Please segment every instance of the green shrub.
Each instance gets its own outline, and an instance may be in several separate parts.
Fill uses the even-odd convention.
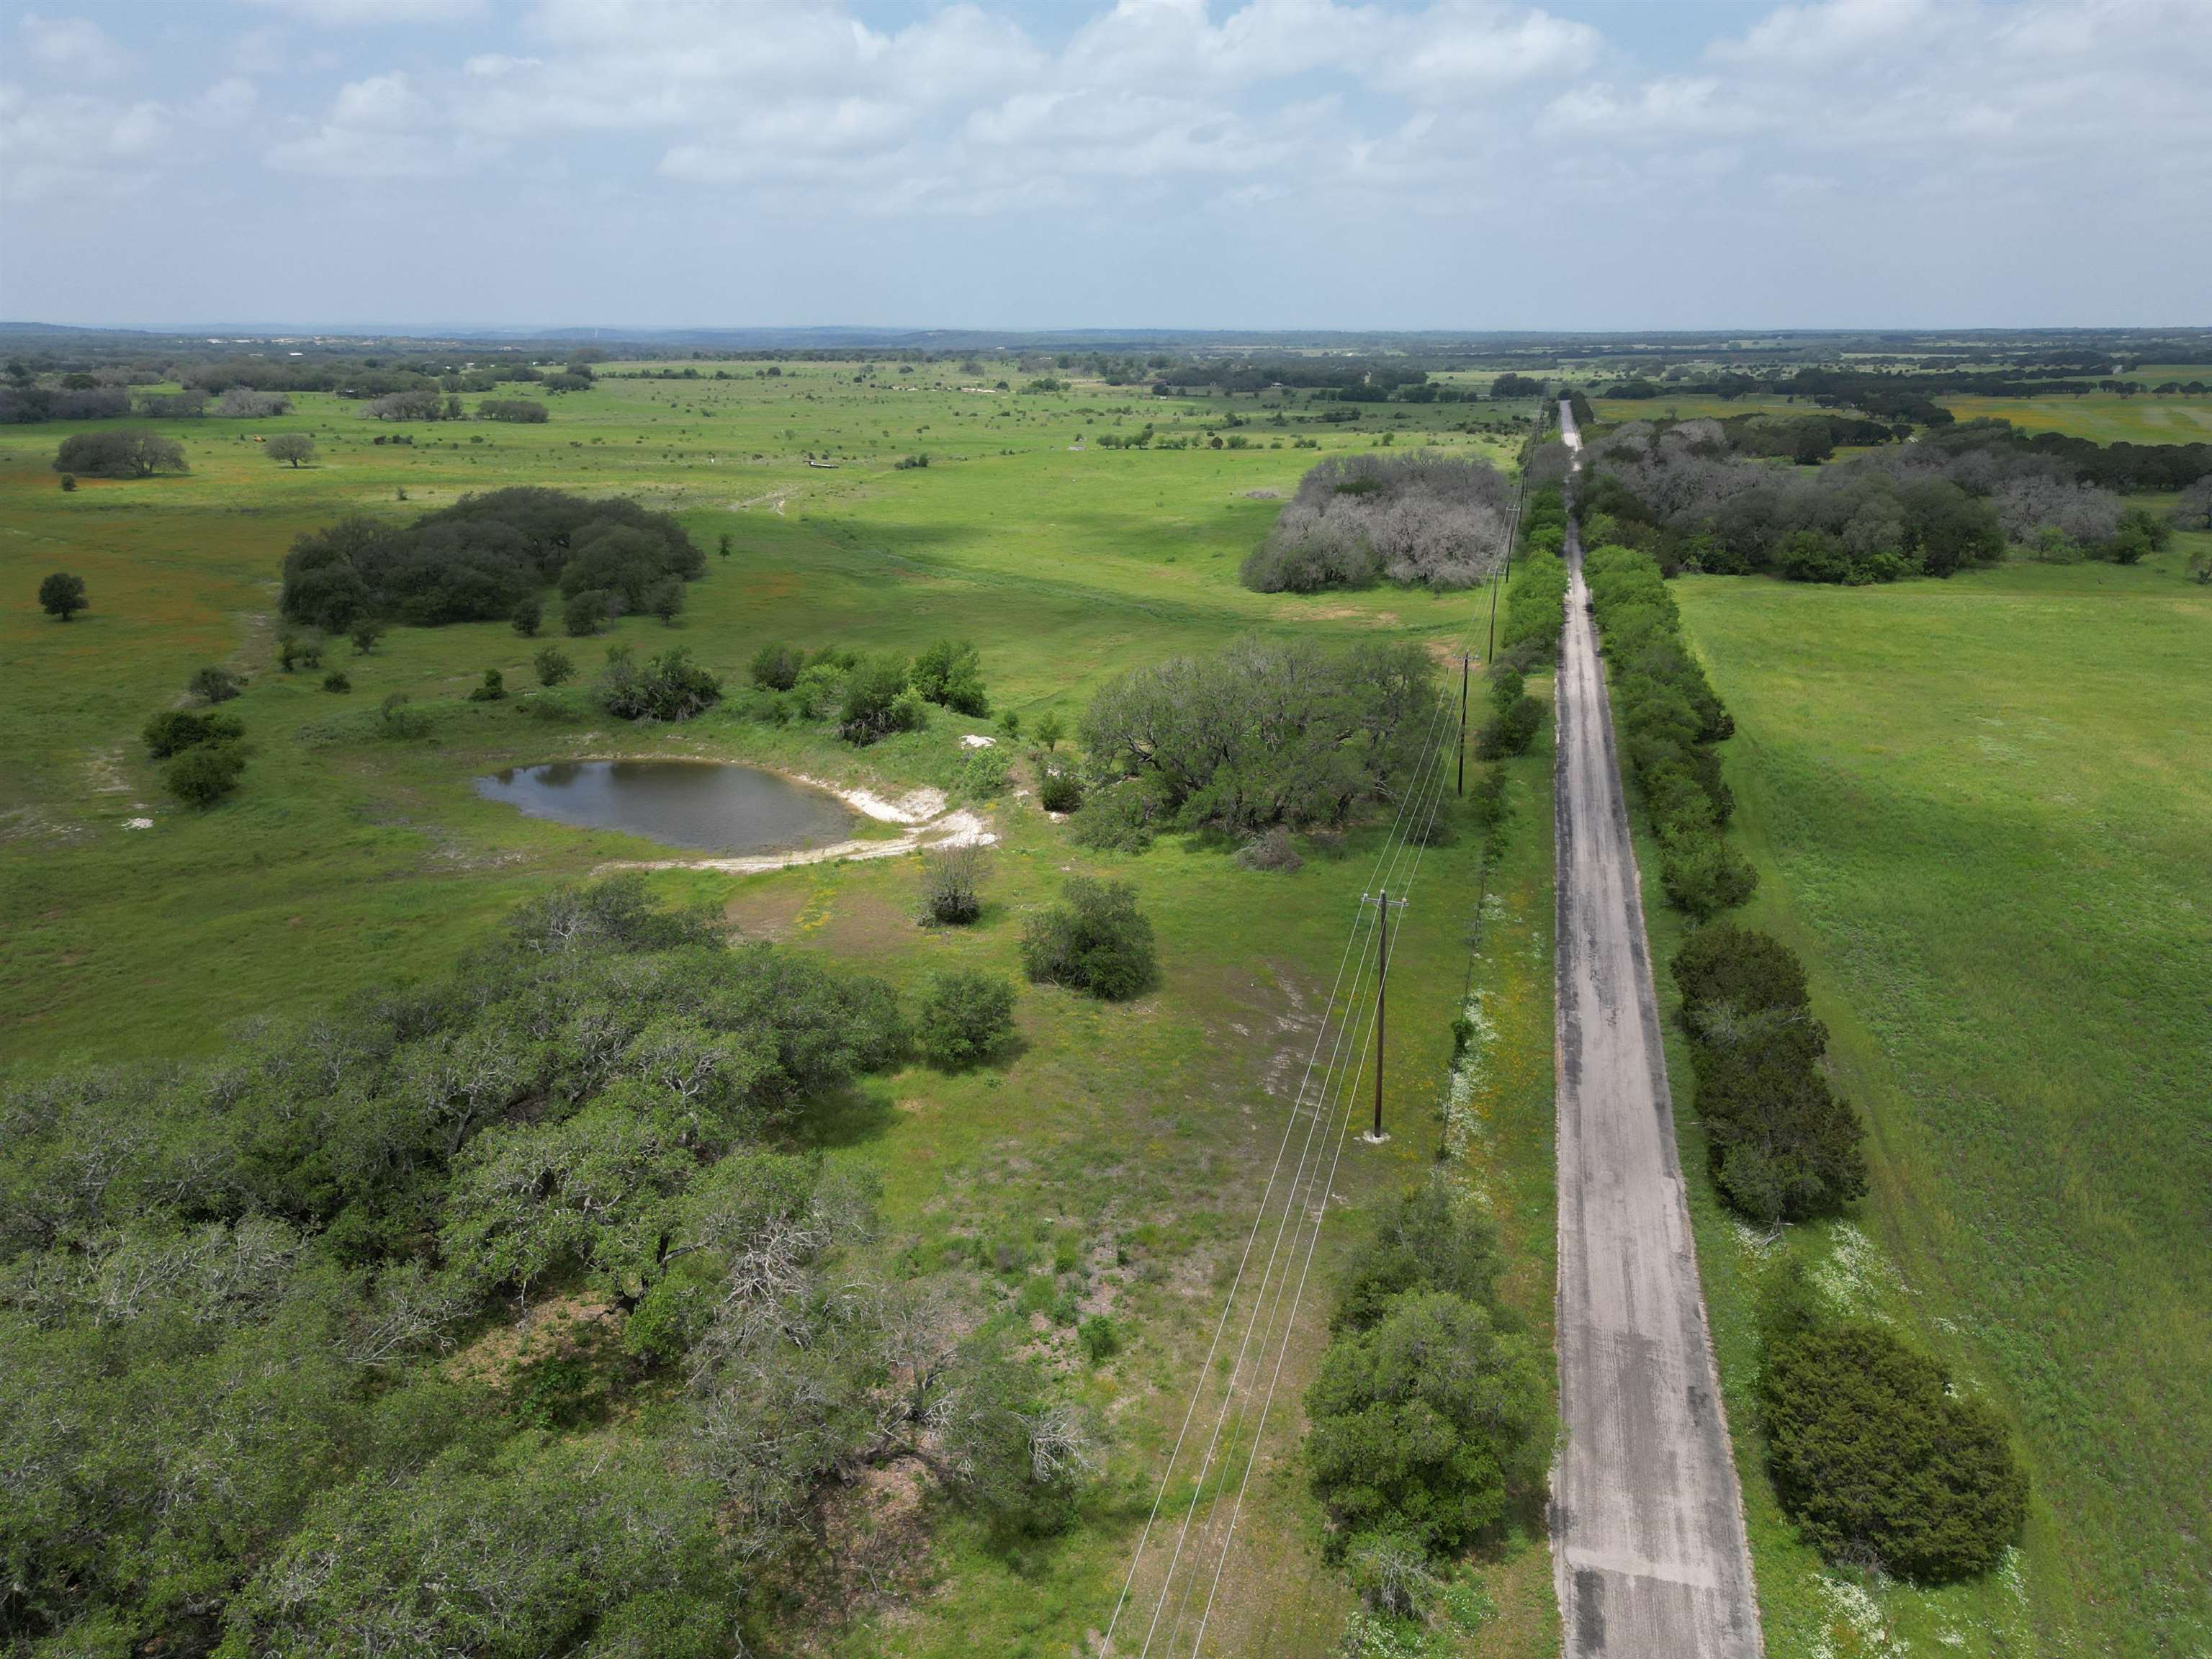
[[[1834,1562],[1879,1569],[1906,1579],[1942,1583],[1989,1571],[2021,1534],[2028,1487],[2001,1418],[1982,1400],[1954,1393],[1946,1369],[1870,1321],[1814,1322],[1769,1346],[1759,1383],[1770,1465],[1780,1500],[1807,1540]]]
[[[1662,835],[1662,885],[1668,902],[1694,919],[1703,921],[1747,901],[1757,888],[1757,871],[1717,832],[1709,831]]]
[[[202,743],[178,752],[164,768],[164,782],[171,793],[187,805],[202,808],[210,807],[235,789],[244,769],[245,756],[239,744],[228,742]]]
[[[972,643],[940,641],[921,653],[913,662],[909,679],[914,689],[925,701],[976,717],[988,714],[988,703],[980,670],[980,654]]]
[[[1003,793],[1009,783],[1011,762],[1004,752],[996,749],[976,750],[963,756],[954,787],[955,795],[967,800],[986,800]]]
[[[1549,1358],[1528,1338],[1500,1330],[1486,1308],[1443,1291],[1414,1291],[1395,1298],[1374,1326],[1341,1336],[1327,1349],[1306,1401],[1311,1428],[1306,1449],[1314,1486],[1336,1525],[1336,1548],[1355,1534],[1380,1530],[1412,1539],[1431,1553],[1456,1550],[1502,1522],[1511,1507],[1540,1495],[1552,1449]]]
[[[333,669],[325,675],[321,686],[325,692],[338,694],[349,693],[352,688],[349,678],[343,670]]]
[[[1516,697],[1505,709],[1484,726],[1477,737],[1477,755],[1484,760],[1494,760],[1526,753],[1543,720],[1543,704],[1536,699],[1524,695]]]
[[[1152,927],[1137,908],[1135,888],[1129,884],[1070,878],[1065,887],[1066,902],[1030,918],[1020,945],[1024,968],[1032,981],[1060,984],[1106,1000],[1124,1000],[1154,988],[1159,981]]]
[[[501,671],[494,668],[485,670],[482,683],[468,693],[468,701],[484,702],[503,700],[507,696]]]
[[[1486,1304],[1492,1303],[1501,1270],[1495,1226],[1478,1206],[1441,1174],[1383,1205],[1371,1233],[1353,1250],[1339,1280],[1333,1329],[1364,1330],[1380,1321],[1395,1298],[1412,1291],[1440,1291]]]
[[[543,623],[543,607],[541,600],[535,594],[524,597],[516,602],[510,617],[511,625],[517,634],[526,638],[535,636]]]
[[[406,741],[418,740],[428,736],[431,727],[429,715],[410,707],[410,698],[405,693],[392,692],[384,698],[379,708],[379,726],[380,736],[395,740]]]
[[[243,725],[234,716],[185,710],[167,710],[150,717],[142,731],[150,757],[163,760],[203,744],[234,741],[243,736]]]
[[[983,866],[981,848],[972,845],[929,849],[921,855],[921,917],[924,923],[960,927],[975,921],[981,913],[981,890]]]
[[[895,655],[879,655],[862,659],[844,672],[839,733],[848,741],[864,746],[897,732],[923,729],[927,721],[922,697],[908,684],[907,661]]]
[[[1013,1031],[1014,988],[1001,976],[969,970],[949,970],[933,974],[923,994],[916,1031],[917,1045],[930,1063],[947,1071],[961,1069],[987,1061],[1002,1048]]]
[[[1811,1012],[1802,967],[1786,946],[1768,936],[1725,922],[1714,922],[1692,933],[1676,957],[1672,970],[1682,994],[1681,1021],[1690,1035],[1698,1111],[1704,1122],[1715,1183],[1729,1204],[1750,1218],[1769,1224],[1836,1212],[1868,1190],[1863,1126],[1850,1105],[1834,1096],[1821,1066],[1826,1031]]]
[[[608,611],[607,594],[596,590],[584,590],[569,596],[563,603],[562,616],[564,631],[572,637],[588,637],[598,633],[607,619]]]
[[[556,647],[549,645],[539,649],[533,658],[533,668],[539,684],[547,689],[557,687],[570,679],[574,672],[574,665],[571,659]]]
[[[1093,1364],[1099,1364],[1120,1352],[1122,1343],[1121,1333],[1110,1317],[1102,1314],[1085,1318],[1078,1328],[1078,1340],[1087,1360]]]
[[[605,665],[594,691],[599,704],[610,715],[627,720],[680,720],[696,715],[720,700],[722,690],[720,679],[692,661],[687,648],[678,647],[649,659],[641,667],[635,664],[627,646],[610,647]]]
[[[760,690],[781,692],[792,690],[805,665],[804,653],[787,644],[771,643],[762,646],[751,659],[749,672],[752,684]]]
[[[1056,767],[1043,770],[1039,778],[1038,798],[1041,805],[1047,811],[1065,813],[1077,811],[1084,804],[1084,792],[1079,780],[1072,771]]]
[[[237,676],[225,668],[210,665],[196,671],[188,684],[187,692],[208,705],[234,698],[241,694],[244,688]]]
[[[1089,793],[1067,823],[1068,835],[1077,844],[1098,851],[1120,851],[1139,854],[1152,848],[1156,834],[1157,808],[1139,781],[1127,781]]]

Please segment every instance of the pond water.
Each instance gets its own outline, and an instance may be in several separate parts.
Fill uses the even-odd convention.
[[[619,830],[674,847],[722,854],[770,854],[822,847],[850,838],[855,821],[836,797],[766,771],[738,764],[658,760],[562,762],[512,769],[474,780],[478,796],[514,805],[527,816],[582,827]]]

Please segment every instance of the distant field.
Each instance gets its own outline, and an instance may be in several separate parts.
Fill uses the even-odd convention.
[[[2095,392],[2081,396],[2034,398],[1945,397],[1939,401],[1960,420],[2001,417],[2028,434],[2053,430],[2101,443],[2176,444],[2212,441],[2212,398]]]
[[[331,397],[307,396],[291,419],[174,422],[191,474],[60,491],[48,464],[64,428],[0,428],[0,1045],[11,1062],[201,1053],[239,1019],[320,1006],[368,982],[438,973],[522,896],[653,848],[622,836],[533,822],[473,796],[471,777],[513,763],[611,751],[756,759],[854,783],[902,787],[951,780],[973,722],[955,715],[866,751],[716,712],[675,730],[535,725],[506,705],[461,701],[488,666],[524,688],[536,646],[501,623],[394,629],[369,657],[332,647],[356,689],[335,696],[271,665],[276,574],[291,537],[350,507],[403,515],[511,483],[629,494],[682,513],[709,559],[678,626],[627,618],[599,641],[562,641],[589,678],[606,645],[684,646],[732,680],[764,641],[911,651],[945,635],[976,641],[995,706],[1069,720],[1109,674],[1258,629],[1343,641],[1388,630],[1443,647],[1468,627],[1474,601],[1388,590],[1311,599],[1249,593],[1234,571],[1316,453],[1424,437],[1510,460],[1516,438],[1452,429],[1506,413],[1478,404],[1372,410],[1355,431],[1233,406],[1091,385],[1045,396],[967,390],[947,366],[910,391],[890,371],[857,386],[850,365],[808,365],[766,379],[742,365],[727,381],[623,380],[553,401],[546,425],[370,422]],[[1011,1554],[950,1523],[915,1589],[919,1611],[816,1633],[814,1652],[1064,1656],[1110,1607],[1159,1455],[1217,1307],[1216,1273],[1247,1220],[1373,850],[1372,833],[1286,877],[1241,870],[1222,849],[1168,842],[1142,858],[1079,854],[1030,800],[1007,796],[990,809],[1002,839],[985,924],[963,937],[921,931],[908,861],[817,866],[754,878],[671,873],[665,889],[714,902],[747,934],[788,940],[912,984],[947,962],[1013,970],[1020,921],[1075,869],[1133,879],[1161,933],[1166,988],[1127,1008],[1036,993],[1022,1002],[1023,1054],[1007,1068],[951,1078],[914,1067],[884,1079],[822,1135],[828,1154],[881,1175],[887,1224],[925,1261],[969,1228],[1046,1252],[1141,1228],[1166,1273],[1126,1279],[1130,1348],[1080,1383],[1115,1430],[1111,1485],[1068,1539]],[[1485,1142],[1472,1158],[1515,1248],[1511,1299],[1540,1330],[1552,1306],[1548,764],[1539,753],[1515,764],[1516,840],[1474,983],[1495,994]],[[1324,1257],[1344,1242],[1364,1205],[1428,1169],[1477,884],[1473,843],[1434,850],[1394,950],[1389,1146],[1346,1158]],[[1350,1595],[1316,1554],[1320,1528],[1282,1419],[1255,1493],[1225,1626],[1233,1646],[1326,1659]],[[170,805],[136,735],[200,665],[222,661],[252,679],[238,703],[255,750],[240,795],[206,816]],[[1547,1552],[1521,1543],[1485,1571],[1499,1613],[1468,1653],[1547,1655],[1558,1643]],[[39,615],[30,595],[53,568],[85,577],[93,609],[65,626]],[[433,741],[395,744],[374,735],[377,702],[398,690],[433,715]],[[256,436],[313,430],[323,459],[298,471],[270,463]],[[1096,439],[1150,424],[1192,448],[1105,451]],[[1283,1384],[1302,1389],[1310,1350],[1298,1352]]]
[[[1746,920],[1785,936],[1807,957],[1843,1088],[1869,1118],[1876,1184],[1860,1226],[1800,1230],[1793,1243],[1846,1301],[1902,1322],[2001,1401],[2019,1427],[2034,1482],[2033,1511],[2019,1565],[1985,1583],[1929,1593],[1863,1589],[1823,1575],[1774,1509],[1752,1426],[1752,1282],[1772,1248],[1726,1219],[1698,1179],[1698,1234],[1741,1457],[1771,1654],[2200,1655],[2212,1639],[2212,1419],[2203,1382],[2212,1372],[2212,1154],[2205,1115],[2212,1088],[2212,592],[2181,579],[2179,549],[2142,568],[2017,567],[1952,581],[1855,591],[1718,577],[1677,583],[1687,627],[1738,723],[1726,752],[1741,839],[1765,878]],[[1654,950],[1667,960],[1680,929],[1656,914]],[[1703,1169],[1694,1121],[1685,1115],[1686,1164]]]
[[[1711,396],[1668,394],[1647,399],[1593,398],[1590,404],[1602,423],[1615,424],[1643,420],[1720,418],[1755,413],[1796,416],[1823,412],[1809,399],[1776,395],[1748,395],[1731,399]]]

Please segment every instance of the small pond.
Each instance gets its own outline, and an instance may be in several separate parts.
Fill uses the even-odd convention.
[[[836,798],[769,772],[738,764],[678,761],[601,761],[559,762],[512,769],[474,780],[478,796],[514,805],[528,816],[586,828],[618,830],[671,846],[721,854],[764,854],[823,847],[850,838],[855,821]]]

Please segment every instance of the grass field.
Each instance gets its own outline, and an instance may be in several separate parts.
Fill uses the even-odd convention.
[[[1965,580],[1856,591],[1716,577],[1677,584],[1687,629],[1738,722],[1726,765],[1740,802],[1736,834],[1764,878],[1746,920],[1780,933],[1806,957],[1841,1085],[1869,1120],[1875,1187],[1858,1224],[1796,1231],[1791,1240],[1842,1301],[1900,1322],[2002,1403],[2018,1427],[2035,1488],[2028,1533],[2016,1561],[1987,1583],[1923,1593],[1825,1575],[1775,1509],[1748,1401],[1755,1369],[1753,1287],[1776,1247],[1726,1220],[1700,1176],[1694,1218],[1740,1450],[1771,1654],[2198,1655],[2212,1642],[2212,1425],[2203,1382],[2212,1372],[2212,1154],[2204,1115],[2212,1088],[2212,776],[2201,755],[2212,720],[2212,592],[2181,579],[2182,547],[2140,568],[2010,567]],[[1656,959],[1671,957],[1680,925],[1654,913]],[[1704,1169],[1695,1120],[1682,1115],[1686,1165]],[[1674,1054],[1678,1091],[1688,1099],[1686,1055]]]
[[[2212,442],[2212,398],[2094,392],[2081,396],[2027,398],[1946,397],[1938,401],[1959,420],[2001,418],[2025,433],[2058,432],[2105,444],[2121,442],[2163,445]]]
[[[1381,412],[1359,432],[1226,406],[1094,386],[1037,397],[855,380],[849,364],[714,380],[620,380],[557,401],[546,425],[418,424],[409,446],[327,396],[278,422],[178,422],[189,476],[56,489],[53,427],[0,433],[0,733],[13,763],[0,782],[0,1030],[12,1062],[203,1053],[242,1018],[322,1006],[368,982],[436,973],[522,896],[651,848],[632,839],[530,821],[474,796],[470,780],[492,768],[576,755],[656,753],[760,761],[859,786],[945,782],[975,723],[951,717],[866,752],[718,711],[673,731],[533,723],[507,705],[461,701],[488,666],[527,685],[531,642],[501,624],[394,629],[370,656],[334,648],[355,689],[342,697],[271,665],[276,571],[292,536],[351,507],[402,515],[509,483],[627,493],[681,513],[703,547],[729,533],[677,628],[625,619],[602,641],[564,641],[589,676],[602,643],[682,644],[730,679],[765,640],[909,650],[948,635],[976,641],[996,706],[1069,717],[1110,673],[1260,628],[1346,640],[1386,629],[1442,647],[1460,637],[1471,603],[1386,590],[1312,599],[1246,592],[1235,568],[1314,456],[1294,436],[1336,450],[1420,437],[1509,457],[1514,438],[1453,428],[1497,412],[1451,405]],[[1126,1008],[1033,991],[1021,1003],[1022,1054],[1007,1067],[953,1079],[914,1068],[880,1080],[850,1118],[821,1128],[828,1155],[878,1172],[890,1227],[925,1262],[959,1232],[1009,1239],[1020,1273],[1127,1247],[1129,1271],[1105,1276],[1134,1340],[1119,1358],[1078,1378],[1115,1429],[1112,1477],[1075,1533],[1009,1555],[949,1521],[932,1547],[893,1558],[894,1605],[860,1602],[801,1644],[826,1654],[1066,1654],[1110,1607],[1161,1449],[1217,1305],[1216,1273],[1246,1220],[1367,869],[1374,832],[1286,877],[1240,870],[1218,849],[1171,840],[1142,858],[1081,856],[1027,799],[995,803],[993,905],[977,930],[945,937],[914,927],[913,869],[903,860],[819,865],[750,878],[682,871],[655,878],[668,890],[715,902],[741,930],[863,964],[904,985],[951,959],[1013,970],[1020,915],[1052,897],[1065,871],[1098,869],[1134,880],[1162,937],[1165,988]],[[1516,763],[1514,843],[1474,971],[1494,1026],[1476,1106],[1487,1128],[1468,1158],[1515,1248],[1512,1300],[1548,1329],[1552,1271],[1549,822],[1545,760]],[[1327,1255],[1366,1202],[1425,1170],[1468,957],[1477,855],[1469,839],[1433,853],[1395,951],[1389,1111],[1404,1133],[1345,1164]],[[1316,1556],[1320,1530],[1283,1425],[1257,1490],[1222,1650],[1329,1654],[1348,1595]],[[181,812],[165,798],[136,733],[205,662],[241,670],[252,760],[240,793],[211,813]],[[1483,1568],[1498,1613],[1468,1652],[1546,1654],[1557,1645],[1547,1552],[1522,1540]],[[57,568],[86,578],[92,609],[65,626],[39,615],[29,595]],[[375,705],[398,690],[433,717],[428,742],[377,737]],[[314,430],[323,457],[299,471],[268,462],[255,434]],[[1102,451],[1097,435],[1150,423],[1189,448]]]

